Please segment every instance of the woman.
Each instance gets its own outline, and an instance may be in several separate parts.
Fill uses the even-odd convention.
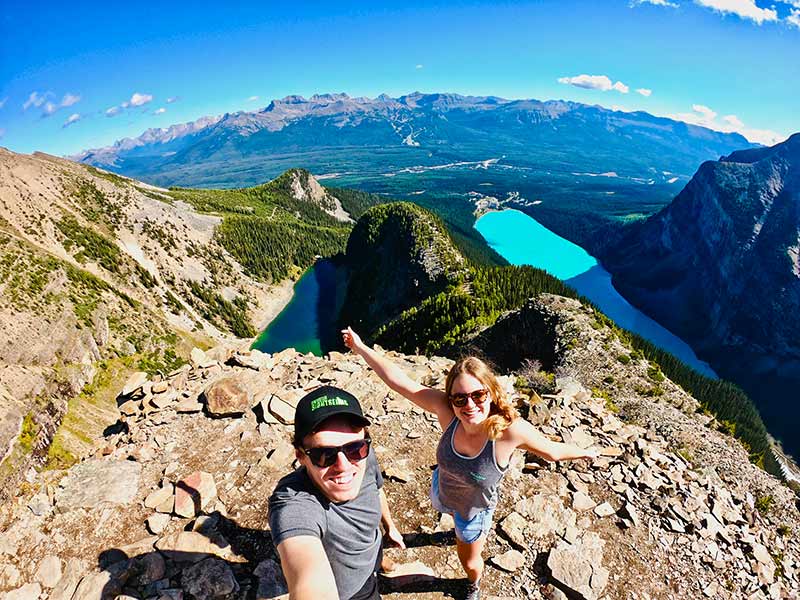
[[[495,375],[483,361],[473,356],[458,360],[448,374],[443,391],[424,386],[414,381],[393,363],[364,344],[358,335],[349,327],[342,332],[345,345],[362,357],[383,381],[392,389],[425,410],[435,414],[443,431],[437,450],[437,467],[434,471],[431,489],[431,501],[437,511],[450,513],[454,517],[458,556],[469,581],[467,600],[479,599],[479,586],[484,564],[481,555],[497,501],[498,485],[508,466],[512,453],[518,448],[532,452],[549,461],[597,457],[597,451],[551,441],[539,432],[510,405]]]

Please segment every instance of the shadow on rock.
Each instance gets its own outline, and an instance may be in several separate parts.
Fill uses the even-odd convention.
[[[158,598],[162,600],[209,600],[222,597],[246,600],[263,600],[282,597],[288,593],[269,532],[240,526],[234,521],[216,512],[208,515],[201,515],[184,529],[172,531],[159,537],[153,536],[127,546],[102,551],[97,558],[99,571],[84,576],[76,586],[73,600],[113,600],[122,595],[132,598]]]

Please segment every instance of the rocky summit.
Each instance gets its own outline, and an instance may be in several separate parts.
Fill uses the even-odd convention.
[[[341,386],[358,396],[369,418],[389,502],[408,549],[387,551],[395,568],[380,579],[383,597],[417,599],[459,597],[465,589],[450,518],[434,512],[427,497],[440,429],[435,420],[392,392],[359,359],[333,351],[324,359],[288,350],[272,355],[248,349],[250,344],[193,351],[193,362],[163,377],[132,376],[118,399],[118,422],[96,441],[89,457],[68,469],[31,472],[11,502],[0,507],[0,589],[9,600],[155,599],[160,600],[260,599],[286,597],[286,588],[268,530],[267,499],[277,480],[293,467],[294,453],[290,443],[292,410],[302,393],[324,383]],[[697,402],[669,380],[662,382],[663,395],[653,399],[637,391],[647,379],[648,361],[635,358],[624,364],[616,360],[625,345],[609,327],[592,327],[593,312],[575,300],[543,295],[536,305],[547,310],[554,328],[574,342],[559,348],[555,379],[525,362],[500,378],[522,414],[551,438],[599,449],[601,456],[590,464],[582,460],[552,465],[518,451],[503,482],[494,526],[487,539],[484,598],[610,599],[791,598],[800,593],[800,517],[794,495],[776,479],[749,463],[740,442],[716,430],[713,418],[696,411]],[[445,358],[388,354],[417,381],[440,388],[452,362]],[[619,382],[613,400],[601,387],[610,377]]]

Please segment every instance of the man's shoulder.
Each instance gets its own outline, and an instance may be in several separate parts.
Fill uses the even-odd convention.
[[[304,469],[300,468],[286,475],[280,479],[276,485],[270,498],[270,505],[279,502],[295,501],[322,505],[322,500],[316,492],[313,484]]]

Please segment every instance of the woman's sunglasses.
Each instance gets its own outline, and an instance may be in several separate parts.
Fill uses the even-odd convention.
[[[451,393],[449,396],[449,400],[454,407],[461,408],[467,405],[467,399],[471,399],[473,403],[477,405],[485,402],[489,392],[487,389],[480,389],[467,393]]]
[[[341,451],[350,462],[357,462],[363,460],[368,456],[371,442],[371,438],[367,437],[341,446],[327,447],[316,447],[308,449],[302,448],[303,452],[308,456],[313,464],[320,468],[324,468],[332,466],[337,460],[339,454]]]

